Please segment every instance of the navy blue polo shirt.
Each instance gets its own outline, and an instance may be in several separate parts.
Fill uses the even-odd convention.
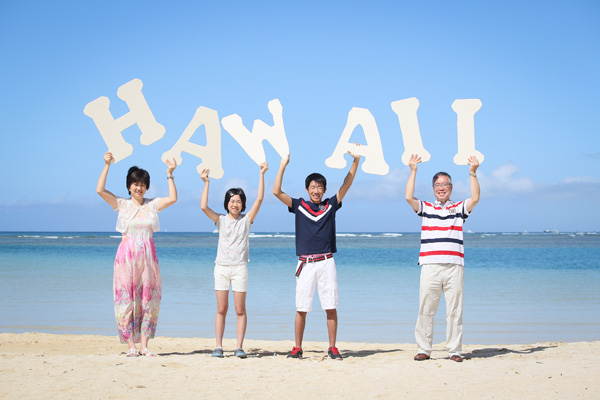
[[[334,253],[337,251],[336,244],[336,235],[335,216],[338,209],[343,205],[337,201],[337,194],[329,199],[325,199],[318,205],[307,200],[292,198],[292,207],[288,210],[295,215],[295,228],[296,252],[297,256],[304,255]]]

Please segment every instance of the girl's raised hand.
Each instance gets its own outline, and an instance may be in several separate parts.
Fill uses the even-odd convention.
[[[209,180],[209,174],[210,170],[208,169],[203,169],[200,176],[201,176],[201,178],[204,182],[208,182]]]
[[[105,153],[104,158],[105,163],[108,164],[114,163],[114,158],[111,152],[110,151]]]
[[[269,169],[268,164],[267,162],[264,162],[259,165],[260,169],[260,174],[263,175]]]

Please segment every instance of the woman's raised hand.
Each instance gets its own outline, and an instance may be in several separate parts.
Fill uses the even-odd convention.
[[[165,164],[166,164],[168,168],[167,171],[170,176],[176,168],[177,167],[177,163],[174,157],[171,160],[167,159],[165,160]]]

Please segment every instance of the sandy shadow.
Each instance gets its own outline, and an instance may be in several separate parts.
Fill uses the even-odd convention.
[[[281,352],[265,351],[258,349],[252,348],[245,351],[248,357],[257,358],[269,357],[278,356],[282,356],[286,357],[290,352]],[[207,349],[203,350],[196,350],[189,352],[169,352],[157,353],[157,355],[162,356],[174,356],[179,355],[183,356],[204,355],[210,355],[213,353],[213,349]],[[222,358],[234,357],[233,351],[224,350],[224,357]]]
[[[158,353],[156,354],[160,356],[164,356],[187,355],[191,355],[208,354],[212,354],[213,350],[207,350],[209,349],[205,350],[196,350],[189,352],[174,352],[162,353]]]
[[[374,349],[376,350],[347,351],[340,349],[340,353],[343,358],[352,357],[356,357],[360,358],[367,357],[379,354],[391,353],[403,351],[399,349],[385,350]],[[290,351],[282,352],[263,351],[255,349],[251,349],[248,353],[249,356],[258,357],[269,357],[278,356],[287,357]],[[308,359],[314,357],[312,356],[318,357],[322,356],[327,357],[325,352],[309,351],[305,351],[303,357],[304,359]]]
[[[518,350],[505,347],[501,348],[488,348],[476,349],[468,353],[464,353],[463,356],[466,359],[480,359],[491,358],[509,354],[513,354],[526,355],[531,354],[551,348],[558,347],[555,345],[549,345],[545,346],[538,346]],[[352,357],[361,358],[369,357],[382,354],[397,353],[405,352],[399,349],[388,349],[384,350],[380,349],[352,351],[345,351],[340,348],[340,352],[344,358]],[[269,351],[253,348],[247,350],[248,357],[255,358],[264,358],[277,356],[286,358],[290,351],[280,352]],[[212,354],[213,349],[207,349],[203,350],[196,350],[189,352],[168,352],[156,353],[160,356],[179,356],[208,355]],[[306,351],[303,357],[307,359],[315,356],[326,355],[320,352]],[[229,354],[225,351],[225,358],[230,356],[233,357],[233,353]]]
[[[399,349],[383,350],[378,349],[372,350],[350,351],[344,351],[343,348],[340,352],[344,358],[349,357],[355,357],[362,358],[381,354],[399,352],[404,351]],[[269,351],[253,348],[249,348],[246,352],[249,358],[285,357],[288,357],[289,351],[282,352],[276,351]],[[213,349],[208,349],[206,350],[196,350],[189,352],[166,352],[156,353],[160,356],[183,356],[204,355],[208,355],[212,354]],[[321,356],[326,357],[326,353],[324,353],[313,351],[305,351],[303,359],[308,359]],[[234,357],[233,352],[225,351],[224,358]]]
[[[372,350],[349,351],[347,351],[339,350],[343,357],[353,357],[362,358],[376,355],[390,353],[401,352],[404,350],[398,349],[389,349],[387,350],[376,349]]]
[[[478,349],[474,350],[470,353],[463,354],[463,357],[467,359],[484,358],[490,358],[504,355],[509,354],[517,354],[524,355],[531,354],[551,348],[558,347],[555,345],[551,345],[549,346],[539,346],[528,348],[521,350],[515,350],[508,348],[488,348]]]

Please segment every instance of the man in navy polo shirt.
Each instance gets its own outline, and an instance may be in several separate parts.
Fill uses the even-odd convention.
[[[322,308],[326,311],[329,340],[329,346],[328,353],[331,358],[341,360],[342,357],[336,346],[338,297],[336,268],[333,255],[336,251],[336,234],[335,217],[337,210],[342,206],[342,201],[353,182],[359,164],[360,156],[348,152],[354,159],[349,171],[336,195],[330,198],[323,199],[326,189],[326,180],[323,175],[316,173],[309,175],[305,181],[305,186],[309,199],[291,197],[281,190],[282,182],[285,169],[289,162],[289,155],[281,160],[280,167],[274,185],[273,192],[276,197],[288,206],[290,212],[295,214],[296,253],[299,258],[296,270],[296,307],[297,311],[295,321],[295,344],[288,358],[302,358],[302,344],[307,312],[311,311],[314,293],[317,287]]]

